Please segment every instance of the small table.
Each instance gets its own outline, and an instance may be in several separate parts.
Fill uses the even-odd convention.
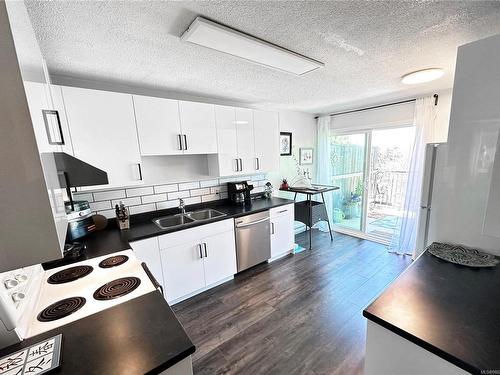
[[[294,201],[296,201],[297,194],[306,194],[307,198],[306,201],[299,202],[295,202],[295,220],[304,223],[309,229],[309,249],[312,249],[312,226],[313,226],[320,221],[326,221],[328,224],[331,240],[333,241],[333,236],[324,199],[324,193],[327,192],[340,189],[336,186],[314,184],[311,188],[301,187],[290,187],[287,189],[280,189],[281,191],[285,191],[295,193]],[[323,202],[312,201],[312,195],[320,194]]]

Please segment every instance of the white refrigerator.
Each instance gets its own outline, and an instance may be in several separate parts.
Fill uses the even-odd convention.
[[[458,51],[449,127],[448,143],[435,146],[429,144],[427,148],[417,243],[417,254],[434,241],[461,244],[485,250],[496,255],[500,255],[500,152],[496,152],[500,145],[499,137],[500,123],[500,34],[459,47]]]

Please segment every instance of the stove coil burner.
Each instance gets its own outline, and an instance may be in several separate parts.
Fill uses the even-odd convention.
[[[99,263],[99,267],[104,268],[109,268],[113,267],[118,266],[128,261],[129,257],[125,255],[116,255],[118,256],[113,256],[105,259],[103,260]]]
[[[99,300],[108,300],[120,297],[129,293],[136,289],[140,285],[141,281],[138,277],[125,277],[117,279],[105,284],[95,291],[93,295],[94,299]]]
[[[60,271],[50,276],[47,281],[51,284],[60,284],[70,282],[86,276],[93,271],[93,267],[86,265],[81,265],[79,266],[71,267]]]
[[[41,322],[48,322],[60,319],[65,317],[77,311],[86,304],[86,299],[82,297],[70,297],[57,302],[52,304],[40,312],[37,317],[37,320]]]

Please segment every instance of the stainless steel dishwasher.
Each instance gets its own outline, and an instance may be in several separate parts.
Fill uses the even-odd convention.
[[[271,255],[270,222],[269,211],[264,211],[235,219],[237,266],[237,271],[239,272],[265,261],[269,259]]]

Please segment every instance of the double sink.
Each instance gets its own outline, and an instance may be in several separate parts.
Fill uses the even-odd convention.
[[[216,210],[212,209],[205,209],[191,212],[183,213],[161,217],[154,219],[153,222],[156,225],[161,229],[166,229],[183,226],[191,223],[199,221],[203,221],[213,219],[219,217],[226,216],[226,214]]]

